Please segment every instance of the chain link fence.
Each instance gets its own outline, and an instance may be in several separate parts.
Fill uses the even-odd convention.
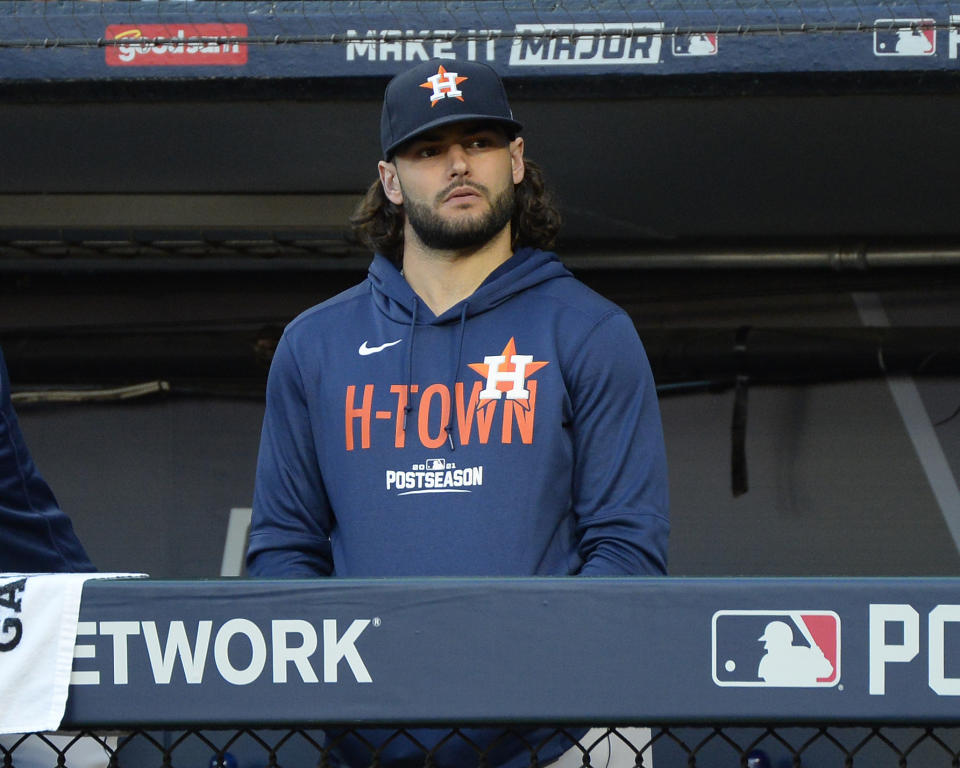
[[[424,768],[443,765],[442,751],[453,745],[466,746],[475,757],[457,768],[484,768],[496,764],[487,759],[496,745],[482,749],[469,730],[454,727],[446,731],[433,748],[427,746],[417,729],[398,727],[375,731],[344,729],[329,737],[320,730],[297,728],[274,730],[247,729],[164,731],[140,730],[118,734],[97,731],[66,734],[30,734],[0,738],[0,768],[186,768],[195,766],[229,768],[342,768],[338,755],[345,746],[366,756],[360,763],[352,760],[350,765],[389,766],[383,755],[388,746],[402,743],[421,756]],[[708,726],[668,725],[641,730],[647,739],[644,743],[628,740],[618,726],[594,731],[580,741],[583,728],[569,727],[536,731],[548,740],[558,739],[574,748],[573,759],[586,768],[607,766],[611,742],[617,742],[620,754],[632,755],[632,765],[644,768],[802,768],[954,768],[960,764],[960,728],[937,726],[745,726],[720,724]],[[519,738],[529,751],[529,767],[542,766],[536,754],[545,741],[528,740],[529,732],[504,726],[504,738]]]

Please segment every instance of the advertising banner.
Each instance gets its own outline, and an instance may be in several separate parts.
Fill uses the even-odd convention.
[[[951,579],[567,579],[534,579],[315,581],[91,582],[83,598],[65,723],[71,726],[389,722],[479,724],[488,721],[642,723],[671,722],[954,722],[960,701],[960,583]]]
[[[899,16],[885,3],[821,3],[810,0],[745,5],[734,0],[694,0],[680,4],[614,4],[582,0],[546,5],[529,0],[476,0],[452,5],[441,0],[366,2],[282,2],[207,3],[174,1],[159,3],[127,2],[0,3],[0,70],[3,79],[276,78],[347,78],[391,75],[413,62],[433,58],[485,61],[507,77],[541,78],[586,74],[618,77],[703,74],[904,71],[951,71],[958,67],[960,18],[941,2],[914,3]]]

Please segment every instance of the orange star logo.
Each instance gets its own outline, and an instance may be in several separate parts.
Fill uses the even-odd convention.
[[[517,373],[517,366],[512,360],[516,353],[515,337],[511,337],[500,355],[505,359],[494,371],[498,379],[496,383],[496,389],[505,392],[510,392],[514,388],[514,384],[508,375]],[[532,361],[526,363],[523,369],[523,375],[525,379],[547,365],[549,361]],[[469,363],[468,367],[485,379],[489,379],[491,374],[490,365],[483,363]],[[480,406],[482,407],[496,401],[488,401]]]
[[[431,108],[439,101],[448,97],[452,97],[464,102],[462,93],[457,86],[469,78],[465,76],[458,76],[456,72],[449,72],[440,64],[437,74],[430,77],[418,87],[432,89]]]

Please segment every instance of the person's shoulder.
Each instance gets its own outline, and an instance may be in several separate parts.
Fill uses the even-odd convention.
[[[551,280],[538,287],[542,296],[563,306],[579,322],[596,323],[610,316],[627,314],[620,306],[571,275],[566,277]]]
[[[342,322],[343,315],[350,312],[358,303],[370,300],[370,287],[366,280],[326,300],[305,310],[298,315],[285,327],[284,335],[291,338],[305,333],[309,334],[328,326],[335,326]]]
[[[290,358],[303,362],[316,359],[316,351],[330,345],[318,344],[318,340],[335,338],[342,333],[344,328],[353,326],[357,321],[356,309],[370,299],[370,288],[366,280],[326,300],[303,311],[287,324],[283,331],[274,358],[274,363],[278,363],[278,357],[283,359]]]

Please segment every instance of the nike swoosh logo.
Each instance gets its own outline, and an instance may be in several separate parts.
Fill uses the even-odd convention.
[[[366,356],[380,352],[387,348],[395,345],[401,343],[402,339],[397,340],[372,347],[368,347],[366,340],[362,343],[358,350],[359,355]]]

